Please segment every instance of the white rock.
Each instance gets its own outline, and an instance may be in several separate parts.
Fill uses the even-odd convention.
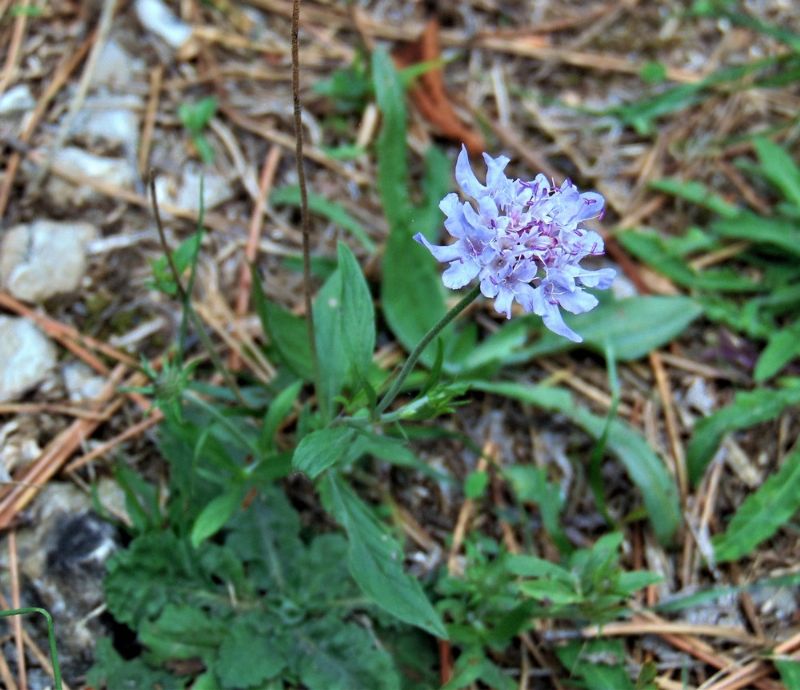
[[[191,38],[192,30],[190,26],[175,16],[169,8],[160,0],[137,0],[135,6],[136,14],[142,26],[158,36],[173,48],[180,49]]]
[[[103,46],[92,76],[92,85],[97,86],[104,86],[124,89],[131,83],[136,73],[144,70],[144,64],[142,60],[131,56],[117,41],[111,38]]]
[[[73,176],[84,176],[106,184],[129,189],[133,187],[136,177],[132,164],[127,160],[120,158],[111,158],[98,156],[76,147],[64,147],[53,156],[53,168]],[[100,197],[98,193],[89,187],[84,185],[77,187],[54,174],[48,177],[47,189],[50,196],[50,200],[61,206],[81,206]]]
[[[133,152],[137,149],[139,136],[139,119],[136,112],[142,105],[141,99],[135,96],[102,96],[88,99],[83,107],[76,117],[71,130],[72,135],[83,136],[94,142],[99,140],[122,145],[129,151]]]
[[[55,364],[56,358],[56,351],[53,345],[35,326],[25,319],[0,316],[0,403],[13,400],[42,381]]]
[[[94,371],[82,362],[69,362],[62,367],[62,374],[70,401],[77,402],[92,400],[98,398],[106,382],[104,377],[96,375]]]
[[[188,163],[185,167],[179,184],[165,177],[161,177],[156,180],[156,187],[159,200],[186,210],[198,212],[200,208],[201,178],[204,203],[204,209],[209,210],[232,198],[233,191],[228,181],[220,175],[210,170],[204,170],[201,166],[194,163]]]
[[[6,91],[0,98],[0,116],[18,113],[33,109],[35,106],[35,101],[27,84],[20,84]]]
[[[19,416],[0,427],[0,480],[5,481],[10,481],[12,473],[19,467],[26,467],[40,456],[42,451],[37,441],[39,431],[36,423],[32,421],[32,416]]]
[[[0,247],[0,284],[18,299],[34,302],[42,301],[53,295],[75,291],[78,287],[86,269],[86,245],[99,234],[97,229],[90,224],[40,220],[33,223],[15,226],[6,233]]]

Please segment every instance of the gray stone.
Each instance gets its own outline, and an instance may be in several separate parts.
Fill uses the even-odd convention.
[[[106,382],[104,377],[96,375],[94,371],[84,363],[75,361],[65,364],[62,368],[62,374],[69,398],[73,402],[89,401],[98,398]]]
[[[65,147],[53,155],[53,168],[57,171],[73,177],[85,177],[104,184],[131,190],[137,178],[132,163],[126,159],[97,156],[77,147]],[[75,185],[53,174],[48,178],[47,189],[50,201],[62,207],[82,206],[88,202],[103,198],[100,194],[87,185]]]
[[[20,84],[6,91],[0,98],[0,116],[18,113],[33,109],[36,103],[27,84]]]
[[[137,0],[135,4],[135,10],[138,18],[143,27],[156,35],[173,48],[179,49],[185,45],[191,37],[192,33],[191,27],[173,14],[169,7],[161,0]]]
[[[7,232],[0,247],[0,284],[18,299],[35,302],[41,301],[58,294],[72,292],[78,288],[86,268],[86,245],[98,235],[97,228],[87,223],[61,222],[46,220],[39,220],[32,223],[15,226]]]
[[[103,585],[106,561],[118,548],[116,528],[93,511],[92,497],[69,483],[53,481],[47,484],[31,508],[31,527],[20,529],[17,534],[18,556],[26,594],[30,593],[36,602],[48,610],[56,621],[56,634],[63,670],[69,676],[78,676],[85,672],[91,662],[91,651],[97,638],[105,632],[98,615],[104,602]],[[7,562],[4,547],[0,556],[0,566]]]
[[[37,441],[38,430],[34,415],[20,415],[0,426],[0,481],[10,481],[12,475],[17,469],[26,467],[40,456],[42,451]]]
[[[139,120],[136,111],[142,107],[142,100],[135,96],[113,96],[107,95],[88,99],[76,118],[72,126],[71,132],[72,136],[84,136],[91,142],[101,141],[122,145],[126,151],[133,153],[137,149],[139,137]]]
[[[13,400],[42,381],[56,363],[56,351],[53,345],[35,326],[25,319],[0,316],[0,403]]]
[[[200,206],[201,180],[203,194],[204,208],[208,210],[220,205],[232,197],[233,191],[228,181],[222,176],[212,170],[206,169],[195,163],[189,163],[184,168],[179,182],[162,176],[156,180],[156,189],[159,200],[182,209],[199,212]]]
[[[132,57],[113,37],[104,44],[92,75],[92,85],[97,86],[105,86],[114,88],[125,89],[130,85],[136,73],[143,69],[143,60]]]

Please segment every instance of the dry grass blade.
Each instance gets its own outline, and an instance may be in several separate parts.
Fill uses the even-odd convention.
[[[124,431],[71,462],[64,468],[64,472],[71,473],[80,469],[96,459],[106,455],[119,445],[136,437],[160,423],[163,419],[163,413],[159,410],[154,410],[150,416],[133,425]]]
[[[51,441],[36,461],[14,476],[14,483],[0,493],[0,531],[10,526],[19,512],[26,507],[51,477],[59,471],[70,457],[97,428],[102,421],[96,420],[78,419]],[[113,400],[116,390],[126,371],[124,365],[118,365],[112,373],[92,406],[93,411],[102,411],[102,419],[108,419],[122,406],[123,398]]]

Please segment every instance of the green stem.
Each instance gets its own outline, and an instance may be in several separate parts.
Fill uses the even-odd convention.
[[[51,662],[53,670],[53,681],[55,690],[62,690],[62,682],[61,673],[57,650],[53,619],[49,612],[44,609],[36,607],[24,608],[0,611],[0,617],[4,617],[34,613],[39,613],[45,617],[48,631],[48,639]]]
[[[399,393],[404,382],[413,369],[422,353],[437,335],[476,299],[480,292],[480,286],[476,285],[436,324],[428,331],[409,356],[389,390],[384,396],[378,405],[376,412],[378,416],[383,413],[395,399]]]

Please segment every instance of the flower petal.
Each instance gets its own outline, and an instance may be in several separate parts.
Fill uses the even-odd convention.
[[[584,313],[591,310],[598,304],[598,300],[592,295],[579,288],[572,292],[568,292],[557,295],[557,299],[560,306],[570,312],[576,314]]]
[[[443,284],[450,289],[460,289],[466,285],[477,276],[480,270],[480,266],[477,261],[470,259],[460,259],[452,262],[442,275]]]
[[[487,186],[490,191],[502,191],[502,189],[509,181],[503,171],[510,161],[508,157],[502,155],[494,158],[483,152],[483,158],[487,167]]]
[[[463,246],[459,241],[451,245],[433,245],[420,233],[416,233],[412,239],[425,246],[438,261],[443,262],[447,262],[463,258],[465,254]]]
[[[616,270],[609,268],[592,271],[581,269],[575,276],[584,286],[599,289],[608,289],[613,282],[616,276]]]
[[[596,192],[586,192],[580,194],[580,208],[578,212],[577,218],[578,222],[598,217],[602,214],[605,202],[604,197]]]
[[[514,298],[514,293],[508,286],[502,285],[499,288],[495,301],[494,307],[497,312],[505,314],[507,319],[511,319],[511,309]]]
[[[463,144],[457,160],[455,172],[455,177],[457,182],[465,194],[474,198],[478,198],[487,193],[487,188],[478,181],[471,168],[466,148]]]

